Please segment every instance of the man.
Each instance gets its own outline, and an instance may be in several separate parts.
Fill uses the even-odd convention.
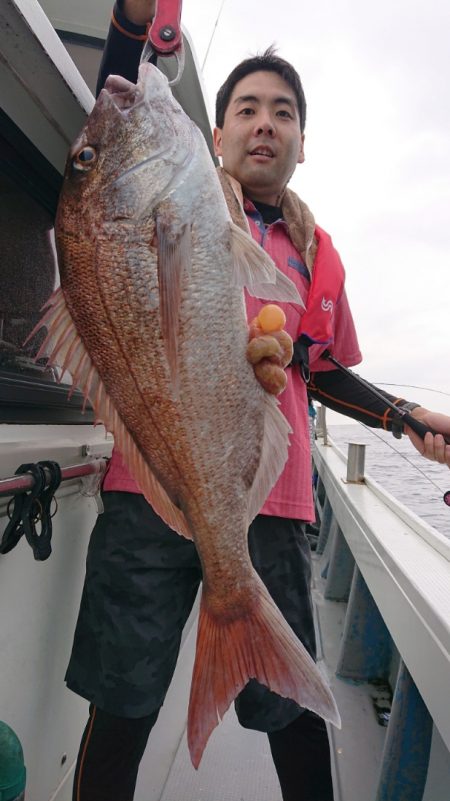
[[[310,552],[303,526],[314,518],[311,488],[307,391],[315,399],[374,426],[402,429],[401,422],[384,405],[321,357],[325,346],[318,341],[307,350],[305,336],[326,326],[314,301],[320,282],[334,291],[332,325],[328,331],[336,358],[347,365],[357,364],[361,358],[343,283],[341,263],[328,235],[316,226],[310,210],[286,186],[297,164],[304,161],[305,98],[299,77],[293,68],[270,51],[237,66],[218,93],[214,137],[216,153],[223,159],[222,184],[233,220],[249,230],[253,237],[296,284],[307,305],[307,311],[286,303],[287,330],[295,340],[302,334],[280,404],[293,429],[288,464],[248,533],[251,559],[281,611],[312,656],[316,656],[310,581]],[[68,686],[91,702],[89,719],[81,744],[74,785],[74,801],[132,801],[140,759],[173,675],[183,626],[189,614],[202,576],[194,545],[169,530],[147,504],[115,452],[103,486],[105,511],[96,524],[89,547],[86,579],[67,681]],[[267,733],[284,801],[333,801],[328,737],[321,718],[251,681],[237,699],[236,708],[241,724]],[[152,0],[126,0],[116,4],[99,80],[99,90],[108,74],[115,71],[134,81],[153,6]],[[450,465],[450,450],[441,436],[427,435],[424,443],[409,430],[405,431],[426,457]],[[409,403],[410,413],[436,430],[450,434],[450,419]],[[247,297],[248,319],[257,314],[263,302]],[[385,394],[386,398],[404,406],[406,402]]]

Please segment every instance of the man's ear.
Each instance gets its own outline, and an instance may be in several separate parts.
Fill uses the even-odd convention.
[[[301,134],[301,140],[299,150],[298,160],[297,163],[302,163],[306,160],[305,159],[304,149],[305,133]]]
[[[304,146],[305,139],[305,135],[303,132],[301,135],[301,139],[299,148],[298,161],[297,163],[302,163],[305,161]]]
[[[213,139],[215,155],[218,156],[222,156],[222,129],[215,127],[213,131]]]

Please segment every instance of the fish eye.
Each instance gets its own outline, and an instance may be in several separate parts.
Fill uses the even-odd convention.
[[[72,166],[77,170],[82,171],[86,171],[90,170],[97,160],[97,153],[95,149],[91,146],[83,146],[74,157],[72,161]]]

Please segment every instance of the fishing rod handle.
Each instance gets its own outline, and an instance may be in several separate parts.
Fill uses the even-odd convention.
[[[402,421],[408,425],[411,429],[423,439],[425,438],[426,433],[430,432],[434,435],[441,432],[437,432],[432,429],[416,419],[410,414],[406,411],[402,416]],[[446,444],[450,444],[450,436],[442,435]]]

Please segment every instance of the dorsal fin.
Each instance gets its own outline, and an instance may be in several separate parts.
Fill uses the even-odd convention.
[[[161,485],[155,477],[121,418],[77,332],[72,318],[65,302],[62,289],[58,288],[53,294],[46,305],[44,316],[29,336],[27,341],[43,326],[47,327],[48,333],[39,351],[39,357],[45,354],[48,358],[49,365],[60,367],[71,374],[74,381],[73,389],[78,388],[92,405],[98,422],[102,422],[106,429],[114,435],[115,444],[122,456],[124,463],[148,501],[159,516],[174,530],[192,540],[192,534],[182,511],[174,505]]]

